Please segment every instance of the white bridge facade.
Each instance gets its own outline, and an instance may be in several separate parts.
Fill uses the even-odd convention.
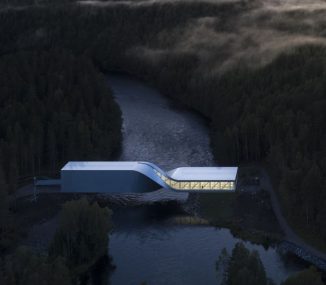
[[[118,192],[144,192],[164,188],[176,191],[203,191],[207,192],[218,191],[236,191],[237,174],[238,167],[181,167],[168,171],[164,171],[153,163],[138,161],[140,162],[110,161],[90,161],[86,162],[78,161],[68,162],[61,170],[61,192],[85,192],[89,193]]]

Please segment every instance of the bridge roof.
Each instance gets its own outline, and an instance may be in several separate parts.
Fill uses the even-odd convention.
[[[238,167],[181,167],[167,172],[167,173],[171,178],[176,180],[193,181],[232,181],[236,180],[237,173]],[[144,165],[145,162],[131,161],[69,161],[62,169],[62,171],[81,171],[90,170],[94,171],[127,170],[138,170],[140,165]],[[155,165],[149,163],[145,163],[146,164],[155,166]]]
[[[70,161],[60,170],[114,170],[133,170],[138,166],[138,162],[120,161]]]
[[[235,181],[236,179],[238,168],[236,167],[181,167],[173,170],[168,173],[172,179],[179,180],[188,180],[193,181],[191,180],[204,181]]]

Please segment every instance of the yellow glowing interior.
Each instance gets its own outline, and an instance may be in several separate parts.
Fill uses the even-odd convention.
[[[234,181],[179,181],[173,180],[166,176],[161,174],[159,171],[155,170],[155,172],[167,185],[176,190],[207,190],[205,191],[214,190],[234,190],[235,186]]]

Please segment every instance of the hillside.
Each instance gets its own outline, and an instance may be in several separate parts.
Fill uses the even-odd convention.
[[[0,43],[1,65],[11,58],[16,58],[22,53],[41,53],[55,50],[59,52],[47,54],[51,58],[68,52],[86,62],[84,71],[96,67],[96,72],[121,71],[132,74],[158,87],[163,93],[191,107],[210,119],[212,143],[217,162],[225,164],[255,161],[268,163],[278,183],[278,191],[284,212],[298,230],[318,236],[320,243],[326,243],[326,142],[325,51],[326,3],[322,1],[289,0],[285,1],[149,1],[59,1],[55,3],[28,1],[16,1],[20,6],[14,5],[8,8],[6,1],[2,1],[3,7],[0,13]],[[12,98],[19,98],[21,88],[10,91]],[[16,70],[10,69],[5,71],[11,78],[16,76]],[[7,125],[15,126],[19,118],[12,117]],[[91,99],[84,96],[85,104],[84,109],[88,109]],[[1,114],[8,107],[7,101],[2,101]],[[4,170],[7,181],[11,181],[9,170]],[[7,151],[2,142],[0,149],[3,156]],[[19,140],[19,136],[13,136],[14,146]],[[24,76],[19,84],[24,86]],[[38,110],[34,104],[32,112]],[[2,82],[3,89],[9,90]],[[34,66],[33,60],[28,60]]]

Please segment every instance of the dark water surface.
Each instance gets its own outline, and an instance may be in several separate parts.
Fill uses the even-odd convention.
[[[215,265],[221,250],[225,247],[230,253],[238,239],[233,237],[228,229],[220,229],[210,226],[176,225],[159,221],[149,221],[136,211],[125,213],[127,218],[116,223],[117,227],[110,237],[110,254],[116,267],[110,279],[110,284],[137,285],[144,281],[148,284],[185,284],[189,285],[208,284],[218,284],[221,279],[221,274],[216,272]],[[214,165],[213,158],[209,144],[208,129],[204,120],[197,115],[189,111],[174,107],[172,103],[153,89],[136,80],[121,75],[111,75],[108,79],[117,101],[123,113],[123,149],[120,160],[137,160],[153,162],[165,170],[169,170],[181,166],[209,166]],[[253,245],[246,241],[247,248],[258,250],[264,264],[268,276],[278,283],[300,268],[293,262],[286,261],[273,247],[267,250],[262,246]]]
[[[110,238],[110,254],[113,258],[113,262],[117,266],[110,278],[110,284],[123,284],[127,285],[138,284],[145,281],[149,284],[156,284],[160,285],[167,284],[197,284],[219,284],[222,278],[222,272],[216,272],[216,262],[221,251],[225,247],[230,254],[235,244],[241,240],[234,238],[228,229],[221,229],[205,225],[178,225],[171,223],[168,217],[172,217],[173,213],[166,214],[165,219],[153,217],[155,210],[131,209],[129,210],[120,210],[115,221],[116,227]],[[278,283],[283,280],[290,274],[298,270],[299,266],[285,259],[273,248],[266,249],[262,246],[254,245],[249,242],[244,242],[247,248],[258,251],[269,277]]]
[[[204,120],[200,117],[192,112],[182,109],[174,107],[169,100],[159,94],[156,90],[146,86],[139,81],[133,80],[128,77],[116,76],[109,76],[109,83],[114,92],[114,95],[123,113],[123,148],[120,160],[129,161],[139,160],[142,161],[148,161],[156,164],[166,171],[181,166],[209,166],[213,165],[213,156],[209,144],[208,129]]]

